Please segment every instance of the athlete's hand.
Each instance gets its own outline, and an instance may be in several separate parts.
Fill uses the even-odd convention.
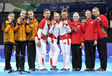
[[[55,20],[52,20],[52,23],[53,25],[57,23],[56,22]]]
[[[82,42],[80,48],[82,48],[84,46],[84,42],[83,44]]]
[[[94,46],[98,45],[97,44],[97,40],[94,41]]]
[[[96,17],[97,18],[94,20],[98,21],[96,20],[101,20],[101,18],[100,17]]]
[[[30,19],[27,19],[27,24],[29,24],[30,23]]]

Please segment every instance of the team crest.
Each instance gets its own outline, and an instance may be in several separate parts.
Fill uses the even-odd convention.
[[[91,24],[93,24],[93,21],[91,21]]]

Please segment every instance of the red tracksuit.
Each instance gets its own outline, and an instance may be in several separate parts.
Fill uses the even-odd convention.
[[[46,37],[48,30],[49,22],[48,24],[49,20],[48,18],[44,18],[40,23],[40,24],[36,37],[35,36],[36,50],[37,58],[38,62],[39,70],[45,69],[45,65],[44,62],[45,64],[46,54]],[[40,38],[41,46],[37,46],[38,40],[38,38]]]
[[[107,34],[108,22],[107,18],[103,15],[98,16],[102,19],[101,20],[97,20],[96,22],[98,30],[98,38],[107,37]]]
[[[101,63],[100,61],[101,67],[99,68],[103,68],[105,71],[107,67],[107,43],[106,45],[107,41],[106,43],[107,34],[108,22],[107,18],[103,15],[99,15],[98,17],[101,17],[99,18],[101,19],[96,21],[97,25],[98,33],[98,39],[97,46],[99,54],[100,59]]]
[[[89,68],[90,70],[94,69],[95,63],[95,51],[94,40],[97,40],[97,26],[95,20],[94,20],[90,18],[89,20],[88,18],[84,24],[83,29],[84,34],[85,48],[85,60],[86,68]]]
[[[75,69],[80,70],[82,66],[82,51],[81,50],[83,49],[80,48],[82,41],[83,43],[83,38],[82,25],[79,21],[74,21],[72,24],[72,28],[75,27],[76,29],[76,31],[72,31],[71,34],[71,43],[72,57],[72,65],[73,69]]]
[[[72,24],[72,29],[74,27],[78,30],[76,32],[72,31],[71,36],[71,44],[81,44],[83,41],[83,37],[82,28],[82,24],[78,21],[74,21]]]
[[[84,36],[84,41],[89,40],[97,40],[97,28],[95,20],[91,19],[88,20],[88,18],[84,24],[83,28]]]

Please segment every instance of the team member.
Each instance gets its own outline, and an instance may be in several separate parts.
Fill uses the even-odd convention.
[[[15,44],[14,37],[14,26],[13,21],[15,16],[14,13],[9,13],[8,18],[9,19],[4,22],[4,50],[5,62],[5,66],[4,71],[13,71],[10,63],[12,53],[14,42]]]
[[[61,49],[62,51],[64,63],[64,67],[60,70],[63,71],[68,71],[69,69],[70,59],[70,55],[71,41],[70,35],[71,31],[71,27],[70,29],[71,25],[71,21],[67,19],[68,14],[67,9],[63,8],[65,9],[62,9],[61,14],[63,19],[60,21],[59,32],[60,37],[59,35]]]
[[[50,45],[50,53],[49,51],[50,62],[51,70],[58,70],[57,67],[57,61],[59,54],[60,50],[57,44],[57,42],[58,38],[57,40],[59,33],[59,28],[58,30],[60,20],[60,16],[59,13],[55,12],[54,13],[54,20],[52,20],[52,25],[49,30],[48,41],[48,42]]]
[[[73,18],[74,22],[72,24],[72,28],[71,39],[71,43],[72,57],[72,69],[73,67],[72,71],[80,71],[82,66],[82,48],[84,44],[83,43],[83,38],[82,25],[79,21],[79,16],[78,12],[76,12],[73,14]]]
[[[33,71],[37,70],[35,68],[35,61],[36,53],[35,40],[35,36],[37,32],[38,28],[38,20],[37,22],[36,18],[34,18],[34,14],[33,11],[28,11],[28,16],[26,28],[27,37],[26,35],[27,41],[27,50],[28,60],[29,70]]]
[[[83,21],[82,21],[84,25],[83,28],[84,35],[85,47],[85,61],[86,67],[85,71],[94,71],[95,61],[95,55],[96,47],[95,47],[97,43],[97,28],[95,20],[94,21],[91,17],[91,11],[89,10],[88,9],[85,13],[85,15],[87,18],[85,22]]]
[[[107,35],[108,21],[106,17],[104,15],[100,15],[100,12],[98,8],[96,7],[95,6],[92,10],[93,14],[96,18],[96,23],[98,31],[98,41],[97,46],[99,54],[101,67],[98,69],[96,70],[99,71],[105,71],[107,67],[107,47],[106,43],[108,43],[106,41]]]
[[[25,53],[26,39],[26,29],[25,31],[26,23],[26,18],[25,20],[26,15],[26,11],[24,10],[22,10],[20,14],[20,16],[17,20],[17,22],[15,28],[14,27],[15,34],[16,48],[16,65],[18,72],[19,70],[24,71],[24,67],[25,57]]]
[[[50,10],[46,9],[44,11],[44,18],[40,23],[39,29],[36,37],[35,38],[36,47],[37,57],[39,69],[41,71],[47,71],[47,68],[46,70],[45,65],[46,51],[46,36],[48,32],[48,28],[50,24],[49,17],[50,19]]]

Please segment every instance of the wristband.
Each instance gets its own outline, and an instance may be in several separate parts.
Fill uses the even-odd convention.
[[[102,20],[103,19],[98,20],[101,22]]]

